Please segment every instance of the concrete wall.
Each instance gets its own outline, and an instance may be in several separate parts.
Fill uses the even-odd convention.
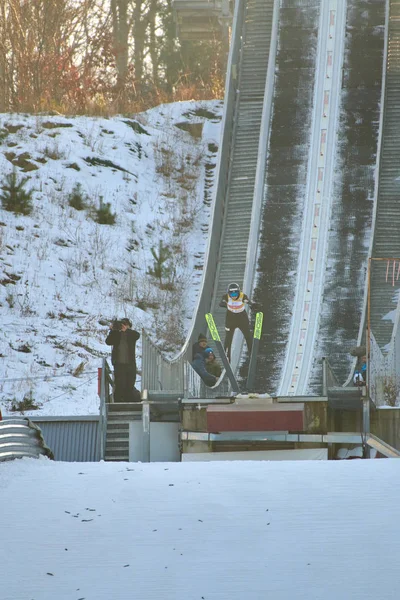
[[[400,451],[400,408],[379,408],[371,413],[371,432],[381,439]]]
[[[304,403],[304,429],[305,433],[326,433],[328,430],[328,401],[311,401]]]
[[[370,427],[371,433],[375,435],[398,450],[400,450],[400,408],[378,408],[375,410],[371,409],[371,417]],[[362,433],[362,412],[361,411],[334,411],[332,418],[332,424],[334,428],[329,430],[358,432]]]

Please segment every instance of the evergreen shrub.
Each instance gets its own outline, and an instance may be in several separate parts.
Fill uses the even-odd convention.
[[[29,215],[32,211],[32,191],[26,189],[26,185],[29,180],[29,177],[18,178],[17,171],[14,169],[13,171],[5,176],[0,187],[0,200],[4,209],[17,214]]]

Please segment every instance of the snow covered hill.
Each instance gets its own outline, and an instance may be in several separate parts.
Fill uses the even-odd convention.
[[[21,405],[37,407],[34,411],[26,410],[24,414],[63,415],[98,413],[97,368],[110,349],[103,343],[110,323],[116,317],[128,316],[139,331],[144,327],[165,350],[172,354],[180,347],[192,315],[202,274],[218,146],[222,101],[165,104],[138,115],[103,118],[13,114],[0,114],[0,196],[10,174],[16,171],[18,183],[26,177],[25,189],[32,190],[32,212],[28,215],[15,214],[0,207],[0,317],[3,334],[0,343],[0,406],[5,416]]]

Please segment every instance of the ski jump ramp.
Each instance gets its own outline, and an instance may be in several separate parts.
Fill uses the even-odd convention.
[[[308,166],[306,193],[297,279],[290,331],[278,395],[305,395],[308,387],[312,356],[318,329],[324,283],[328,236],[331,207],[334,167],[334,153],[336,145],[346,18],[346,2],[342,0],[327,0],[321,3],[314,94],[314,106],[312,115],[311,138]]]
[[[291,271],[290,307],[286,311],[287,330],[276,368],[278,375],[272,390],[267,377],[264,385],[262,363],[258,375],[267,392],[285,396],[309,394],[312,375],[318,358],[316,350],[324,305],[334,300],[329,297],[328,265],[332,232],[332,214],[336,211],[335,180],[339,167],[337,157],[341,122],[340,111],[345,53],[346,26],[354,8],[354,0],[238,0],[236,4],[226,82],[226,91],[213,213],[201,291],[190,331],[183,349],[173,362],[167,361],[144,335],[142,386],[150,390],[177,390],[187,395],[194,387],[204,397],[221,395],[226,382],[214,390],[199,389],[199,383],[187,365],[190,360],[191,345],[199,333],[205,331],[205,313],[213,313],[222,340],[224,336],[224,311],[217,306],[230,281],[237,281],[250,296],[257,287],[261,272],[256,273],[262,236],[269,199],[269,170],[273,169],[272,154],[276,151],[273,124],[277,122],[284,100],[277,92],[280,75],[276,59],[278,51],[284,57],[284,51],[279,46],[283,38],[281,18],[282,10],[304,13],[312,10],[317,16],[317,37],[310,105],[307,126],[307,142],[302,149],[306,165],[305,190],[297,224],[299,240],[296,250],[296,268]],[[390,22],[388,15],[399,13],[390,26],[400,26],[400,4],[399,0],[382,0],[382,13],[387,12],[385,40]],[[360,335],[364,327],[365,313],[362,317],[365,276],[358,278]],[[236,339],[232,356],[232,366],[237,372],[242,359],[242,343]],[[268,246],[264,249],[271,264],[280,260]],[[366,272],[367,249],[360,270]],[[374,223],[379,221],[379,207],[375,211]],[[393,48],[398,37],[392,32]],[[264,313],[268,314],[269,306],[263,306]]]
[[[213,201],[213,213],[199,299],[187,340],[179,356],[172,362],[164,360],[144,334],[142,386],[148,389],[176,389],[177,381],[186,380],[186,363],[191,360],[191,345],[198,335],[206,329],[205,314],[212,312],[222,340],[224,336],[224,323],[225,311],[217,307],[230,282],[238,281],[248,289],[252,289],[256,266],[256,252],[262,204],[266,148],[270,119],[278,22],[279,2],[275,0],[238,0],[235,5],[232,35],[227,71],[221,141],[217,167],[217,183]],[[233,348],[232,366],[235,371],[240,362],[241,346],[236,343]],[[203,390],[203,394],[221,395],[221,385],[215,390]]]

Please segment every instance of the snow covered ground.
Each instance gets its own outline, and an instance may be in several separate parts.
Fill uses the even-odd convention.
[[[0,194],[7,175],[16,167],[18,178],[28,177],[27,187],[33,191],[31,215],[17,215],[0,207],[0,393],[0,408],[5,416],[22,401],[30,401],[38,410],[26,410],[25,415],[85,415],[98,413],[97,368],[110,350],[104,343],[110,323],[116,317],[128,316],[139,331],[144,327],[167,352],[173,354],[180,348],[193,312],[202,275],[223,103],[219,101],[186,102],[160,106],[138,115],[101,118],[14,114],[0,114]],[[159,242],[172,253],[165,263],[166,269],[161,282],[147,273],[155,268],[154,252],[159,255]],[[95,215],[101,204],[109,207],[116,220],[114,225],[98,224]],[[72,192],[78,183],[84,208],[80,211],[70,205]]]
[[[0,532],[1,600],[224,600],[359,600],[394,600],[398,598],[398,566],[400,555],[400,525],[397,517],[400,488],[400,462],[393,460],[355,461],[254,462],[119,464],[55,463],[45,459],[22,459],[0,465]]]

